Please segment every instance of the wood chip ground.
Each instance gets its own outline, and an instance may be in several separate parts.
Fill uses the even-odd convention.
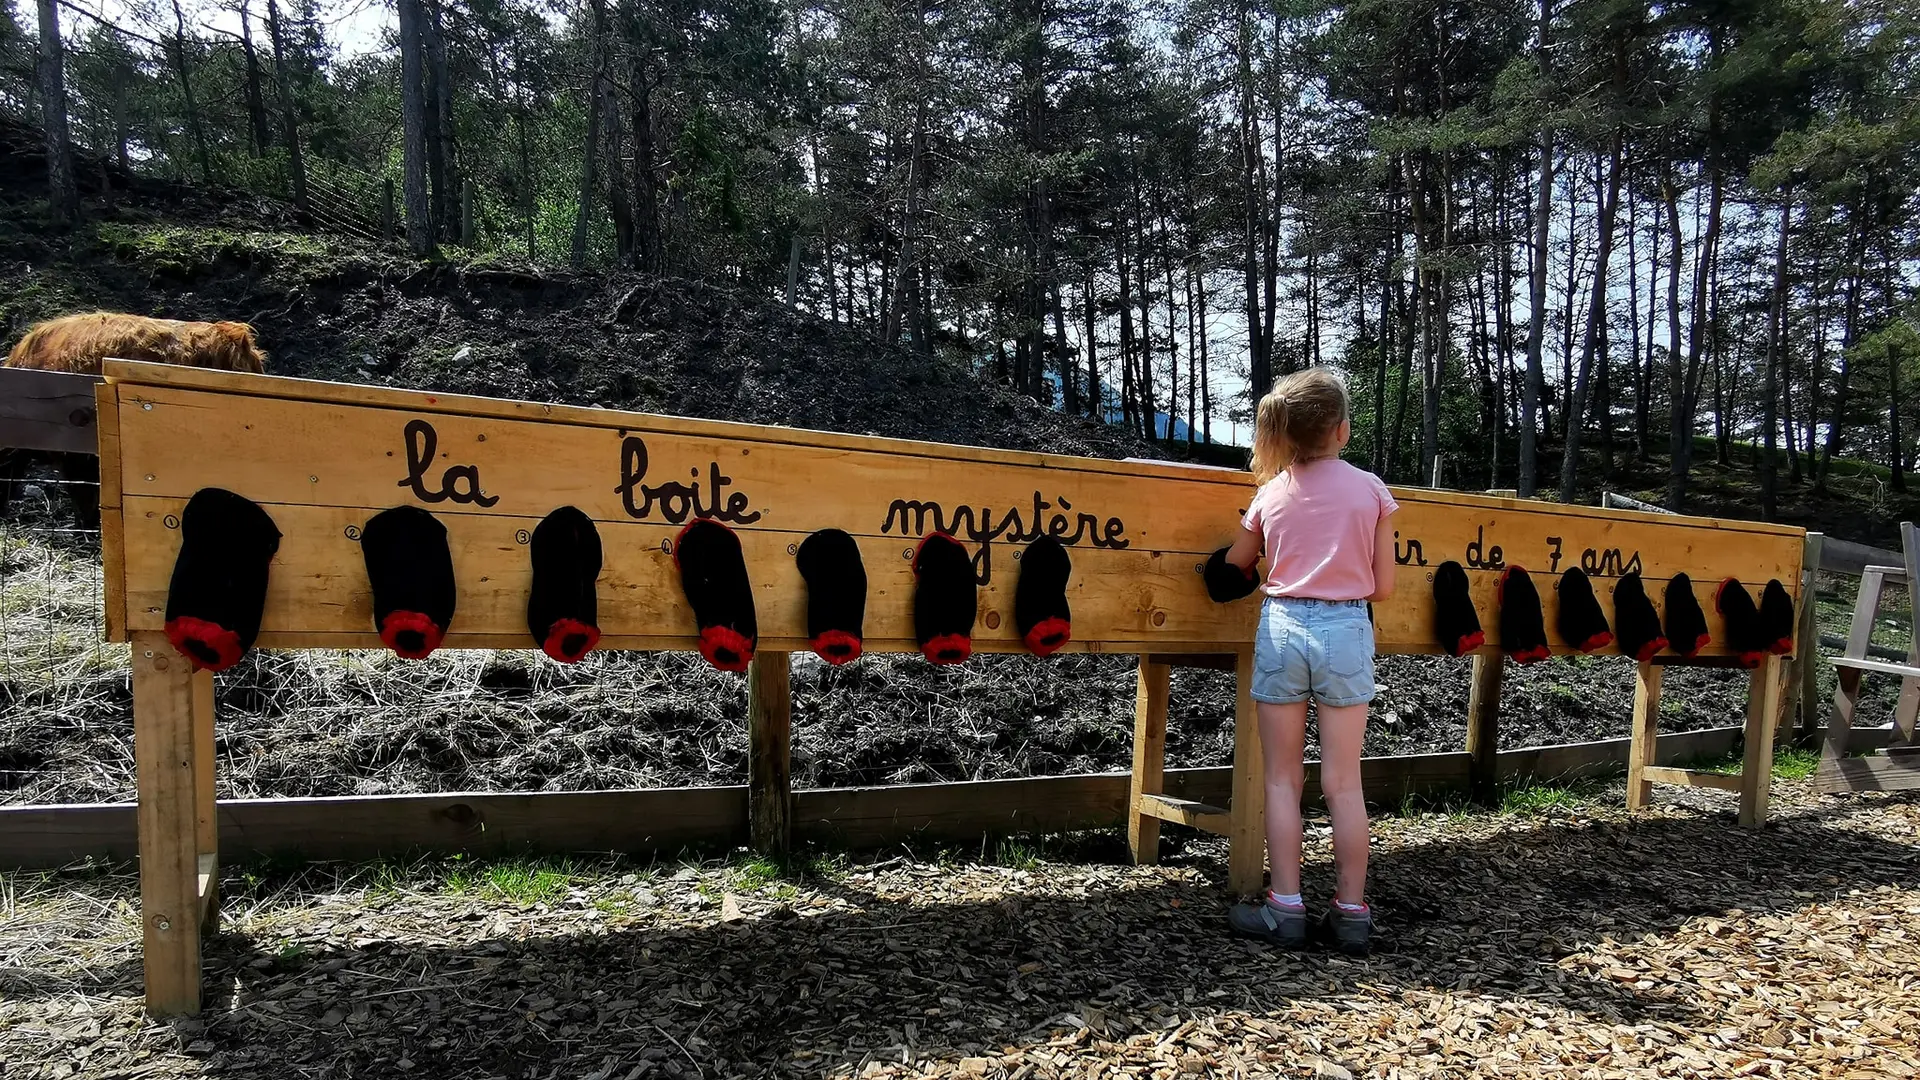
[[[0,1077],[13,1078],[664,1078],[949,1076],[993,1080],[1219,1077],[1407,1078],[1441,1076],[1874,1078],[1920,1074],[1920,797],[1870,795],[1817,800],[1787,781],[1764,833],[1735,829],[1729,800],[1660,791],[1661,808],[1629,820],[1617,789],[1539,813],[1420,813],[1377,822],[1373,879],[1382,932],[1372,959],[1286,954],[1224,934],[1224,854],[1213,840],[1190,839],[1160,867],[1127,867],[1110,837],[955,853],[828,857],[784,876],[744,859],[636,866],[609,859],[474,865],[447,859],[410,865],[229,869],[226,930],[207,949],[208,1010],[195,1021],[151,1022],[141,1010],[135,881],[125,867],[0,878]],[[1310,840],[1309,892],[1322,898],[1330,884],[1324,822]]]

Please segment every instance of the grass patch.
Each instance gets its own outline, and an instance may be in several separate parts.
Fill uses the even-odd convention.
[[[568,861],[529,860],[505,861],[484,866],[476,877],[481,893],[506,899],[524,906],[554,902],[564,897],[578,874],[577,869]]]
[[[1591,785],[1577,784],[1529,783],[1507,788],[1502,794],[1499,810],[1503,814],[1526,815],[1558,810],[1573,810],[1592,799]]]

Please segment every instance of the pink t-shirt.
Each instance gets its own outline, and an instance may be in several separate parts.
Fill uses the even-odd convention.
[[[1399,508],[1385,484],[1377,477],[1340,459],[1326,458],[1302,464],[1281,473],[1259,489],[1241,524],[1262,535],[1268,567],[1264,591],[1270,596],[1308,598],[1335,601],[1365,599],[1375,591],[1374,565],[1376,528],[1381,520]]]

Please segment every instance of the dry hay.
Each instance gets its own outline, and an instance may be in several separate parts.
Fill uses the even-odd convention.
[[[11,877],[0,888],[0,1057],[18,1077],[494,1077],[967,1076],[1011,1080],[1120,1076],[1345,1077],[1906,1077],[1920,1071],[1919,802],[1899,795],[1814,799],[1795,781],[1782,785],[1777,824],[1759,833],[1734,828],[1725,800],[1690,799],[1629,820],[1616,789],[1539,814],[1418,814],[1377,823],[1374,881],[1384,931],[1372,960],[1285,954],[1223,934],[1223,856],[1216,841],[1195,840],[1161,867],[1129,867],[1111,835],[989,849],[822,859],[786,877],[765,863],[431,862],[227,874],[229,929],[208,947],[208,1010],[200,1020],[152,1024],[140,1011],[135,880],[123,869]],[[1309,894],[1330,886],[1324,824],[1310,840]]]

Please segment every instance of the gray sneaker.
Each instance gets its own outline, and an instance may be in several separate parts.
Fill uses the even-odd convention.
[[[1327,943],[1340,952],[1354,957],[1365,957],[1369,954],[1372,923],[1370,910],[1361,914],[1351,914],[1341,911],[1337,906],[1329,905],[1320,923],[1321,934]]]
[[[1308,935],[1308,921],[1305,911],[1291,912],[1264,902],[1234,904],[1228,911],[1228,922],[1236,935],[1264,940],[1288,949],[1298,949],[1306,947]]]

